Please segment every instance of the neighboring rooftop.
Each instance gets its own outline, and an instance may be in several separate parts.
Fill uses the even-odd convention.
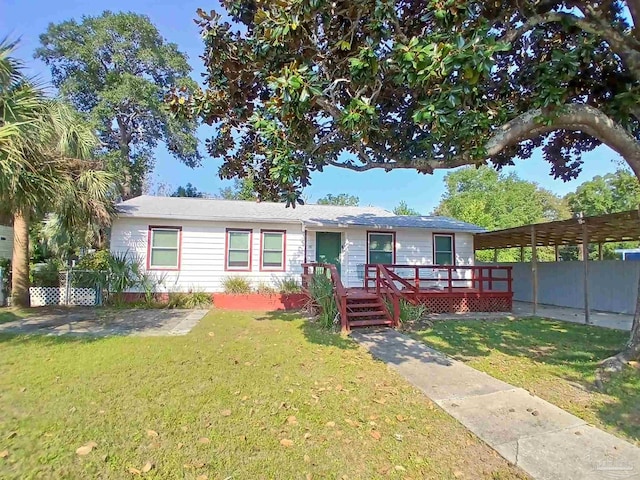
[[[318,226],[328,225],[335,226],[364,226],[374,228],[422,228],[434,230],[443,230],[473,232],[485,231],[481,227],[447,217],[429,216],[398,216],[386,210],[376,207],[359,207],[310,204],[298,205],[294,209],[281,203],[178,197],[162,197],[143,195],[126,201],[117,205],[120,216],[141,218],[186,220],[263,222],[276,223],[301,223]]]

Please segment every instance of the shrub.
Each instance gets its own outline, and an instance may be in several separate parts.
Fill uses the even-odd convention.
[[[400,298],[399,303],[400,311],[400,315],[399,315],[401,323],[414,322],[420,320],[428,311],[427,307],[424,304],[420,303],[418,305],[414,305],[403,298]],[[389,312],[393,315],[393,306],[391,302],[385,299],[385,303]]]
[[[167,308],[185,309],[206,308],[210,307],[212,303],[211,294],[203,291],[191,291],[189,292],[175,292],[169,293],[169,298]]]
[[[86,255],[77,263],[77,269],[81,270],[104,271],[109,270],[110,265],[111,253],[107,250],[100,250],[93,252]]]
[[[251,285],[249,280],[243,277],[233,276],[235,277],[228,277],[223,280],[223,284],[224,292],[230,294],[247,294],[251,292]]]
[[[333,283],[326,275],[316,273],[311,279],[309,283],[309,295],[315,305],[320,308],[319,317],[319,321],[324,328],[332,328],[335,320],[338,314],[338,310],[335,299],[333,289]]]
[[[264,295],[274,295],[278,293],[278,289],[268,284],[264,283],[260,283],[255,289],[256,293]]]
[[[31,265],[30,268],[31,285],[38,287],[60,287],[60,272],[63,267],[62,263],[58,260],[54,259],[49,259],[46,263],[42,264]]]
[[[279,280],[278,285],[279,292],[283,294],[290,294],[301,293],[302,289],[301,285],[296,278],[289,277]]]

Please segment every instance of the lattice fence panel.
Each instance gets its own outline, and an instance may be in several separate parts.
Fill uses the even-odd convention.
[[[490,297],[486,296],[480,297],[458,297],[434,296],[432,297],[422,298],[421,302],[426,305],[429,312],[434,313],[455,313],[478,312],[507,312],[512,310],[512,302],[510,298],[506,297]]]
[[[30,298],[31,306],[60,305],[89,306],[96,305],[96,289],[90,288],[69,288],[69,298],[67,298],[67,287],[30,287]]]
[[[60,305],[61,303],[61,288],[57,287],[30,287],[29,291],[30,295],[30,300],[31,306]]]

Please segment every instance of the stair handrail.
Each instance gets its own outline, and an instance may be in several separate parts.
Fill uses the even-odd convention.
[[[339,274],[335,265],[326,263],[306,263],[302,264],[304,276],[308,278],[316,273],[316,269],[321,268],[329,271],[333,287],[334,298],[336,302],[336,306],[340,315],[341,329],[344,331],[348,330],[346,301],[347,297],[347,293]],[[313,268],[313,274],[309,275],[309,268]]]
[[[376,265],[376,293],[380,299],[384,296],[390,296],[393,308],[393,313],[389,312],[387,305],[383,302],[385,308],[392,319],[394,328],[400,325],[400,305],[399,301],[402,294],[401,292],[395,284],[388,269],[383,265]],[[392,293],[389,295],[389,291]]]

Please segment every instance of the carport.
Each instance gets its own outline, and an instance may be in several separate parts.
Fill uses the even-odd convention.
[[[590,323],[589,259],[588,250],[590,244],[598,244],[598,258],[602,261],[602,245],[609,242],[635,241],[640,240],[640,212],[636,210],[589,217],[579,216],[565,220],[536,224],[477,234],[475,235],[474,250],[495,250],[510,248],[520,248],[520,261],[524,263],[524,250],[527,246],[532,248],[531,271],[531,280],[533,312],[535,315],[538,305],[538,258],[537,247],[555,247],[555,261],[559,262],[558,251],[558,246],[580,246],[581,258],[583,264],[582,279],[584,294],[583,304],[585,315],[585,322]]]

